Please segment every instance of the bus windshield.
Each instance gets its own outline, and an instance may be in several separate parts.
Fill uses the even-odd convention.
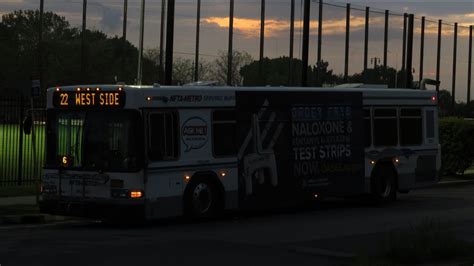
[[[47,158],[46,167],[51,168],[56,168],[60,167],[70,169],[96,171],[138,171],[143,161],[141,119],[139,112],[135,111],[49,111],[48,116],[47,145]],[[68,159],[67,165],[62,160],[66,155]]]

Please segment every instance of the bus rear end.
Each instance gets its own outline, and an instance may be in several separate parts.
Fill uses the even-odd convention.
[[[42,181],[40,207],[41,212],[52,214],[99,218],[120,217],[143,217],[145,213],[144,208],[143,141],[142,119],[140,111],[125,108],[126,95],[123,87],[109,86],[105,88],[83,88],[56,88],[48,90],[47,132],[46,137],[47,155]]]

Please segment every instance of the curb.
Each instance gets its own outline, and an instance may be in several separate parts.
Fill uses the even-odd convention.
[[[8,215],[0,216],[0,226],[5,225],[10,225],[31,224],[43,224],[62,221],[70,220],[71,218],[60,216],[56,216],[44,214],[25,214],[21,215]]]
[[[288,250],[298,253],[327,257],[343,259],[354,259],[357,255],[354,253],[339,251],[324,249],[320,248],[306,247],[293,247]]]
[[[45,223],[46,219],[45,215],[37,214],[29,214],[25,215],[7,215],[0,217],[0,225],[7,224],[7,225],[18,224],[34,224]]]
[[[439,182],[434,185],[430,186],[430,188],[434,188],[451,187],[464,186],[474,184],[474,180],[457,180],[455,181],[443,181]]]

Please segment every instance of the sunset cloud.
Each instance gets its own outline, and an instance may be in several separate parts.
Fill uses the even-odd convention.
[[[247,38],[257,38],[260,34],[260,19],[246,18],[240,18],[236,17],[234,20],[234,29]],[[278,37],[282,35],[286,35],[290,28],[290,23],[288,20],[268,19],[265,22],[265,36],[270,38],[273,37]],[[345,31],[345,27],[346,23],[345,19],[334,19],[330,20],[324,20],[323,27],[324,34],[331,35],[343,34]],[[229,25],[229,17],[209,17],[203,19],[203,23],[211,24],[224,29],[228,29]],[[365,18],[352,16],[351,19],[351,30],[356,30],[363,29],[365,22]],[[318,26],[318,20],[310,20],[310,28],[315,30]],[[371,20],[371,26],[373,26],[384,21],[380,18],[375,18]],[[295,26],[302,24],[302,21],[296,19]],[[311,31],[311,34],[316,34],[316,31]]]

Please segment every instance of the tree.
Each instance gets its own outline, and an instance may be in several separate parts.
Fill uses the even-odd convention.
[[[253,60],[252,56],[248,53],[244,51],[232,50],[232,63],[231,84],[235,86],[239,86],[243,84],[244,80],[242,75],[240,71],[243,66],[250,64]],[[228,66],[228,53],[222,50],[218,52],[218,57],[214,61],[214,65],[211,71],[212,71],[211,77],[215,80],[222,84],[227,84]]]
[[[0,25],[0,30],[5,38],[0,43],[0,56],[2,59],[2,64],[0,64],[0,71],[3,77],[0,81],[0,87],[15,87],[18,81],[25,80],[29,80],[32,78],[39,78],[38,68],[39,12],[30,10],[24,11],[20,10],[3,15]],[[71,28],[69,24],[64,17],[59,16],[51,12],[45,12],[43,16],[43,61],[47,57],[48,51],[56,51],[60,47],[64,40],[71,40],[77,31]]]
[[[263,63],[263,71],[261,75],[259,71],[260,63],[259,61],[255,61],[243,67],[241,73],[244,78],[244,85],[247,86],[291,86],[297,86],[301,85],[301,81],[302,61],[298,59],[293,59],[292,64],[293,73],[292,74],[293,79],[290,85],[288,81],[290,60],[288,57],[272,58],[264,58]],[[319,86],[328,84],[335,85],[338,81],[338,77],[333,74],[329,68],[329,64],[323,61],[314,66],[310,66],[308,70],[308,86]]]
[[[43,16],[43,43],[42,47],[43,75],[43,87],[83,84],[96,84],[113,83],[117,80],[131,84],[135,82],[138,57],[138,50],[128,41],[123,51],[123,40],[117,36],[109,37],[104,33],[96,30],[86,30],[84,34],[87,41],[86,50],[87,66],[84,80],[81,76],[81,33],[79,29],[71,27],[66,19],[51,12],[45,12]],[[22,86],[17,84],[28,84],[30,79],[39,78],[38,67],[38,45],[39,11],[23,11],[19,10],[2,16],[0,24],[0,55],[2,62],[0,66],[0,89],[11,88]],[[157,67],[151,60],[145,59],[143,63],[143,83],[150,84],[157,81],[158,72]],[[124,77],[116,78],[121,74],[122,64],[125,68]],[[126,58],[122,63],[122,56]]]

